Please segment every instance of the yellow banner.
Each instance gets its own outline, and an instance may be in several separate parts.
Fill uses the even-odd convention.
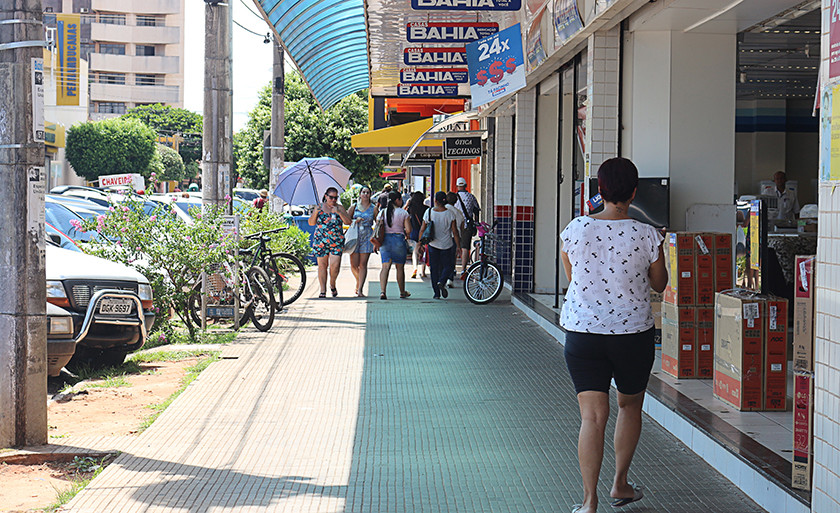
[[[830,134],[831,139],[830,146],[830,159],[829,168],[830,170],[828,179],[833,180],[840,180],[840,86],[832,86]]]
[[[57,28],[57,43],[58,55],[55,69],[57,80],[57,105],[67,105],[78,106],[79,102],[80,34],[80,14],[56,14]]]

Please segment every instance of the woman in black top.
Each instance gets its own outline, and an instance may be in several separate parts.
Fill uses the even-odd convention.
[[[409,244],[413,246],[413,269],[412,278],[417,278],[418,259],[422,258],[421,267],[421,277],[426,277],[426,260],[423,251],[423,246],[418,243],[420,236],[419,232],[423,217],[426,211],[429,207],[424,204],[425,196],[421,191],[415,191],[410,198],[407,209],[409,213],[412,230],[409,237]]]

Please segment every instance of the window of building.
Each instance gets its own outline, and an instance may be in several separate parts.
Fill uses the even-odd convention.
[[[82,57],[86,59],[89,58],[90,53],[95,53],[95,44],[88,42],[82,42],[80,46],[80,52]]]
[[[101,13],[98,15],[100,23],[108,24],[121,25],[126,25],[126,15],[113,13],[114,14],[105,14]]]
[[[126,104],[122,102],[99,102],[97,105],[97,113],[120,114],[126,114]]]
[[[155,46],[151,45],[136,45],[136,56],[156,56]]]
[[[135,84],[139,86],[150,86],[163,85],[163,77],[158,75],[150,74],[137,74],[135,80]]]
[[[118,55],[125,55],[125,44],[107,43],[99,43],[99,53],[105,54]]]
[[[164,20],[162,16],[154,15],[137,15],[137,26],[164,26]]]
[[[100,72],[98,75],[98,82],[105,84],[115,84],[124,85],[126,82],[126,78],[125,74],[115,73],[106,73]]]

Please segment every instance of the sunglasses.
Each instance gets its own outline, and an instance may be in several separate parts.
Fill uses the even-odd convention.
[[[327,198],[335,200],[337,200],[339,196],[335,195],[327,195]]]

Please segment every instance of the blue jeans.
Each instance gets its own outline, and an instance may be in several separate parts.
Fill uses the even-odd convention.
[[[380,249],[380,252],[382,263],[386,263],[390,262],[396,264],[405,264],[407,256],[407,249],[405,237],[403,234],[391,233],[386,233],[383,244]]]
[[[431,282],[435,298],[440,296],[439,282],[450,278],[454,275],[455,267],[455,252],[456,248],[454,245],[447,249],[441,250],[428,245],[429,254]]]

